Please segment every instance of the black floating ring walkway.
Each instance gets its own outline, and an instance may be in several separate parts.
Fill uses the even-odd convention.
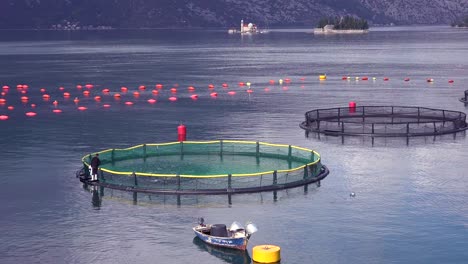
[[[136,186],[127,186],[107,183],[103,182],[95,181],[91,181],[80,176],[80,181],[86,184],[125,191],[146,193],[161,194],[191,195],[224,195],[231,194],[250,193],[254,193],[270,191],[275,191],[292,188],[298,187],[321,181],[323,179],[329,174],[328,168],[324,165],[322,165],[320,173],[316,177],[312,177],[299,181],[291,182],[284,184],[280,184],[257,187],[253,187],[232,189],[198,189],[182,190],[160,189],[152,189],[144,188]]]

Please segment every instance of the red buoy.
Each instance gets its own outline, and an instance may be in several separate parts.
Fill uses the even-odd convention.
[[[410,78],[405,78],[404,81],[406,82],[410,81]]]
[[[65,97],[70,97],[70,93],[66,92],[62,95]]]
[[[96,101],[101,101],[101,96],[95,96],[94,99]]]
[[[350,113],[354,113],[356,110],[356,103],[354,101],[350,101],[349,104],[349,111]]]
[[[110,91],[110,89],[106,88],[101,91],[105,94],[108,94]]]
[[[269,83],[272,85],[276,84],[275,83],[275,81],[273,80],[269,80]]]
[[[213,89],[216,87],[212,84],[209,84],[208,87],[209,89]]]
[[[167,98],[171,101],[177,101],[177,97],[172,96],[172,97]]]
[[[0,104],[5,104],[6,103],[6,99],[2,98],[0,98]]]
[[[177,89],[175,88],[171,88],[170,91],[172,93],[177,93]]]
[[[73,100],[76,105],[79,101],[79,100],[76,96],[74,100]]]
[[[227,88],[228,86],[228,84],[227,83],[223,83],[222,86],[223,88]]]
[[[94,88],[93,87],[93,85],[91,84],[87,84],[84,86],[88,89]]]
[[[247,89],[246,92],[250,94],[251,93],[254,91],[251,89]]]
[[[115,93],[117,94],[114,94],[114,98],[116,99],[120,99],[121,95],[119,93]]]
[[[133,94],[134,97],[139,97],[140,95],[141,94],[137,91],[136,90]]]
[[[454,83],[454,80],[450,80],[447,82],[451,83]]]
[[[12,110],[14,110],[14,106],[8,106],[7,109],[11,111]]]
[[[125,105],[129,105],[129,106],[134,104],[134,103],[130,101],[126,101],[125,104]]]
[[[87,107],[82,106],[78,107],[79,112],[80,111],[84,111],[87,110]]]
[[[188,89],[190,91],[195,91],[195,88],[193,86],[189,86]],[[174,89],[174,88],[173,87],[173,89]],[[172,90],[172,89],[171,88],[171,90]]]
[[[366,77],[365,75],[364,78],[363,76],[361,80],[367,81],[368,79],[367,75]]]
[[[286,82],[284,83],[290,83],[292,81],[288,78],[287,77],[284,81]]]
[[[347,76],[343,76],[342,79],[343,80],[347,80],[348,79]]]
[[[385,81],[389,81],[389,78],[388,77],[384,77],[383,81],[384,80]]]
[[[239,84],[237,85],[241,86],[245,86],[245,83],[243,82],[239,82]]]
[[[40,91],[42,93],[46,92],[46,89],[45,88],[41,88]]]
[[[186,141],[186,126],[182,124],[180,124],[177,129],[178,133],[178,141]]]
[[[147,100],[147,102],[151,104],[152,104],[156,103],[156,99],[151,99],[153,98]]]
[[[33,112],[27,112],[25,115],[29,117],[33,117],[37,115],[37,113]]]
[[[140,85],[139,88],[139,90],[145,90],[146,88],[146,86],[142,85]]]
[[[267,87],[265,88],[264,89],[265,92],[269,92],[270,90],[271,89]]]
[[[231,95],[231,96],[236,94],[236,92],[234,91],[229,91],[228,94]]]
[[[7,115],[0,115],[0,120],[8,120],[9,118],[9,116]]]
[[[190,96],[192,100],[197,100],[198,99],[198,95],[196,94],[194,94]]]
[[[37,105],[33,103],[32,105],[31,103],[31,108],[35,108],[36,106]]]
[[[282,90],[287,91],[289,89],[288,86],[284,86],[283,88],[282,86]]]
[[[161,84],[156,84],[155,88],[156,87],[158,89],[162,89],[163,87],[163,85]]]
[[[54,106],[57,106],[58,105],[58,101],[56,99],[53,103]]]
[[[160,92],[159,91],[155,89],[156,90],[152,90],[152,94],[155,95],[156,95]]]
[[[84,97],[85,96],[89,96],[90,94],[90,92],[86,90],[84,91],[83,92]]]
[[[62,113],[62,110],[60,109],[53,109],[53,113]]]
[[[8,90],[9,88],[9,86],[5,85],[1,88],[4,90]]]
[[[108,104],[104,104],[103,106],[104,108],[108,108],[112,105]]]
[[[63,87],[59,87],[60,92],[61,91],[64,91],[66,89]]]
[[[26,96],[22,96],[21,99],[21,101],[27,101],[30,99]]]
[[[78,89],[82,89],[84,87],[81,85],[77,85],[76,88]]]
[[[212,97],[216,97],[219,95],[215,92],[211,93],[210,92],[210,96]]]
[[[127,87],[121,87],[121,92],[125,93],[129,90],[128,89]]]

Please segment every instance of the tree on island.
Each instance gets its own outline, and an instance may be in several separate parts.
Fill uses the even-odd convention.
[[[468,27],[468,16],[467,16],[462,20],[460,20],[452,22],[451,25],[453,27]]]
[[[324,18],[320,19],[317,27],[319,28],[323,28],[327,25],[333,25],[335,30],[347,30],[351,29],[358,30],[367,30],[369,27],[368,23],[365,19],[357,18],[350,16],[346,16],[344,17],[334,17]]]

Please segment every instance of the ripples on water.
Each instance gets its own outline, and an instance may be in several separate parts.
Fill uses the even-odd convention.
[[[249,249],[254,245],[270,243],[281,246],[284,263],[464,263],[468,257],[465,251],[468,246],[467,175],[467,142],[465,134],[432,138],[398,139],[378,140],[373,147],[369,139],[324,137],[306,137],[298,126],[307,110],[343,106],[352,100],[361,105],[411,105],[467,111],[459,100],[468,82],[466,55],[468,38],[465,30],[442,27],[417,28],[375,28],[368,35],[346,36],[315,36],[308,30],[272,30],[269,34],[254,36],[227,35],[224,31],[170,31],[166,30],[83,32],[4,31],[0,38],[1,85],[30,84],[31,96],[39,97],[37,87],[46,87],[53,97],[62,98],[56,87],[64,86],[74,92],[76,84],[90,82],[114,91],[125,85],[134,90],[141,84],[163,83],[165,87],[155,106],[147,105],[144,94],[132,109],[116,103],[105,113],[92,100],[82,101],[89,106],[89,112],[76,112],[72,103],[60,102],[65,112],[60,116],[51,115],[49,106],[38,101],[38,117],[27,119],[22,115],[25,108],[18,101],[9,121],[0,123],[1,146],[0,159],[1,176],[0,263],[163,263],[192,263],[196,260],[206,263],[244,263],[244,257],[223,258],[224,254],[198,246],[193,240],[191,228],[200,216],[213,223],[256,222],[261,230],[251,238]],[[231,196],[200,196],[180,197],[137,194],[116,191],[84,188],[74,177],[83,154],[110,148],[123,148],[139,144],[175,141],[176,127],[182,120],[188,127],[188,138],[192,140],[243,139],[296,145],[317,150],[332,173],[319,186],[311,185],[306,192],[301,188],[273,193]],[[272,85],[270,92],[264,92],[269,79],[292,78],[288,91]],[[361,76],[378,77],[376,82],[341,81],[341,76]],[[169,87],[180,84],[179,102],[168,103]],[[241,81],[253,83],[254,93],[249,96],[235,84]],[[239,93],[233,97],[227,96],[219,85],[226,82]],[[185,88],[190,85],[195,86],[201,98],[194,103]],[[209,98],[208,83],[216,83],[217,99]],[[329,76],[328,81],[319,83],[316,77],[324,72]],[[432,84],[425,83],[429,76],[437,81]],[[390,82],[382,82],[383,76],[390,77]],[[447,79],[455,79],[455,84],[448,84]],[[412,79],[407,83],[402,81],[406,76]]]

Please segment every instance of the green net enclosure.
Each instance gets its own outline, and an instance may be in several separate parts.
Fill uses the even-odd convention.
[[[214,141],[187,141],[153,144],[144,144],[124,149],[110,149],[98,152],[101,163],[98,172],[98,182],[90,182],[90,165],[92,153],[82,158],[83,166],[79,179],[83,182],[121,190],[155,193],[193,194],[222,194],[270,191],[296,187],[319,181],[328,175],[328,169],[322,164],[320,155],[315,151],[297,146],[251,141],[218,140]]]

